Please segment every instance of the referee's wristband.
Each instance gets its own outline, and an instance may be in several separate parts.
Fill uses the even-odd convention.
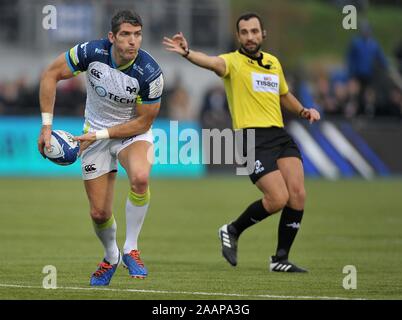
[[[190,49],[188,47],[185,51],[185,53],[186,54],[182,55],[182,57],[187,58],[190,53]]]
[[[304,109],[303,107],[299,113],[299,117],[302,118],[303,118],[303,112],[305,111],[305,107]]]
[[[52,125],[53,119],[53,114],[51,113],[41,113],[42,119],[42,125]]]
[[[99,130],[95,132],[96,140],[110,139],[108,138],[110,138],[109,134],[108,129],[101,129],[103,130]]]

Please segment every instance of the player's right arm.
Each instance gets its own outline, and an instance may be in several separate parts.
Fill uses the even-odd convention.
[[[226,63],[224,59],[220,57],[214,56],[209,56],[204,53],[191,50],[189,48],[187,41],[181,32],[171,37],[173,38],[164,37],[163,43],[168,51],[174,52],[179,54],[194,64],[203,68],[208,69],[215,72],[218,76],[223,77],[226,73]]]
[[[68,79],[74,76],[74,75],[68,65],[65,54],[61,54],[52,62],[42,74],[40,84],[39,99],[42,116],[42,126],[38,141],[38,150],[45,158],[44,151],[44,147],[49,150],[52,127],[52,122],[56,92],[57,82],[64,79]]]

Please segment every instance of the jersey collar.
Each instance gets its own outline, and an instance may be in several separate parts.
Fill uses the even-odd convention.
[[[111,59],[112,67],[121,71],[122,71],[130,67],[136,60],[139,54],[139,52],[135,58],[126,64],[118,67],[113,58],[112,52],[113,48],[113,45],[111,45],[109,50],[109,54]]]
[[[241,54],[252,60],[257,61],[257,62],[259,66],[269,70],[270,69],[271,69],[272,64],[266,64],[264,65],[262,61],[263,61],[264,56],[263,52],[260,51],[260,56],[258,57],[257,58],[249,55],[244,52],[239,48],[238,51]]]
[[[262,60],[263,58],[263,54],[260,50],[260,56],[258,57],[257,58],[247,54],[248,53],[242,52],[244,51],[240,48],[239,47],[238,52],[241,54],[255,61]]]

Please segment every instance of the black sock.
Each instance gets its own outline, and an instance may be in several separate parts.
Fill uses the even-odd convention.
[[[238,218],[229,225],[229,232],[233,233],[238,237],[244,230],[253,225],[263,220],[268,217],[270,213],[266,211],[262,204],[262,200],[258,200],[250,205]]]
[[[278,233],[278,244],[277,249],[276,256],[281,259],[288,259],[289,252],[293,242],[300,227],[300,223],[302,219],[304,210],[296,210],[289,207],[285,207],[282,212],[279,224]]]

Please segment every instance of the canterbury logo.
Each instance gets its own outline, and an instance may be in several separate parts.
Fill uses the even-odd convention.
[[[290,224],[286,224],[287,227],[290,227],[294,229],[299,229],[300,227],[300,223],[294,223],[296,222]]]
[[[93,76],[99,79],[101,78],[102,72],[99,71],[95,69],[91,69],[90,72]]]
[[[91,172],[96,171],[95,164],[90,164],[92,165],[86,165],[84,168],[84,169],[87,173]]]

